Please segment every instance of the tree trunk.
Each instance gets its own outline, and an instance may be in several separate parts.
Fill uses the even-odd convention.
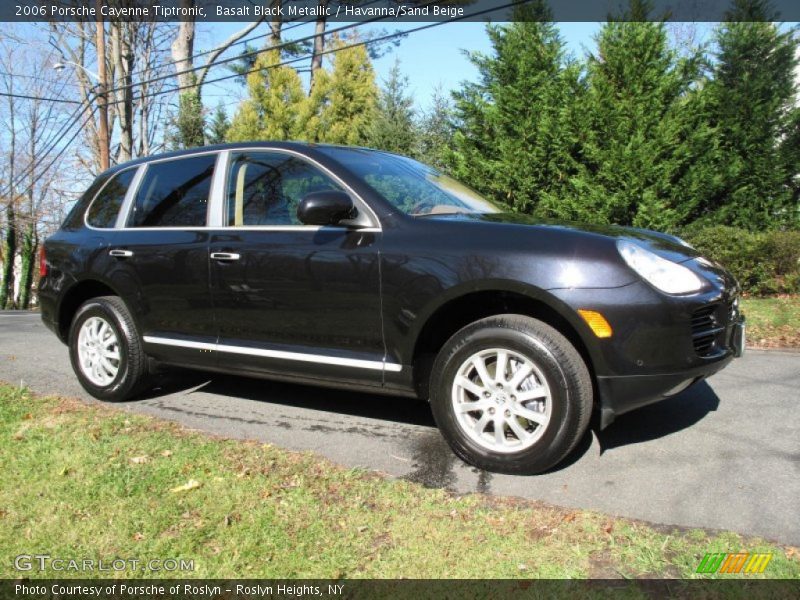
[[[30,304],[33,279],[33,270],[38,242],[36,234],[35,226],[32,222],[27,225],[23,234],[22,245],[20,250],[21,260],[18,307],[25,310],[29,308]]]
[[[171,46],[172,58],[175,64],[178,87],[183,88],[180,93],[182,93],[195,83],[194,72],[185,72],[193,68],[193,50],[195,35],[195,22],[193,17],[189,17],[180,21],[178,32]],[[180,0],[179,4],[181,8],[192,8],[194,5],[194,0]]]
[[[325,42],[324,37],[327,17],[325,15],[325,9],[328,4],[328,0],[320,0],[319,5],[322,12],[321,16],[317,19],[315,27],[315,34],[313,46],[313,51],[311,63],[310,83],[310,87],[313,88],[315,75],[322,66],[322,62]]]
[[[131,73],[134,62],[130,41],[131,29],[136,24],[114,21],[111,25],[111,39],[112,61],[114,68],[113,88],[115,88],[114,97],[114,110],[118,118],[120,127],[120,143],[116,162],[125,162],[131,159],[133,152],[133,93]]]
[[[16,189],[14,185],[16,154],[16,140],[15,103],[13,98],[9,97],[8,102],[9,107],[10,141],[8,158],[9,162],[9,184],[6,212],[6,231],[3,237],[3,247],[0,256],[3,260],[2,279],[0,286],[0,309],[13,308],[14,298],[14,264],[17,246],[15,203]]]
[[[282,21],[279,15],[275,19],[269,22],[271,33],[268,39],[268,43],[267,48],[276,46],[281,43],[281,37]],[[282,3],[282,0],[271,0],[270,4],[273,11],[277,11],[280,7]]]
[[[6,230],[3,242],[3,249],[2,253],[3,261],[2,284],[0,287],[0,310],[14,308],[14,265],[17,247],[16,217],[14,208],[13,193],[12,189],[12,198],[10,198],[6,210]]]

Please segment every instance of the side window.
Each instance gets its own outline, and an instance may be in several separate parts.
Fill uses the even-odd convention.
[[[136,172],[134,167],[117,174],[106,184],[95,198],[89,208],[86,217],[86,221],[90,226],[98,228],[111,228],[115,226],[118,214],[126,194]]]
[[[310,192],[343,189],[338,184],[316,167],[294,156],[275,152],[245,152],[232,154],[227,197],[227,226],[243,226],[296,225],[301,224],[296,215],[297,206],[302,198]]]
[[[133,211],[129,219],[129,226],[138,227],[189,227],[204,226],[206,222],[206,215],[210,189],[216,158],[215,154],[165,161],[148,165],[136,194]]]

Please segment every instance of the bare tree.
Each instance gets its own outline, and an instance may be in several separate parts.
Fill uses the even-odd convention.
[[[100,56],[105,63],[108,75],[109,132],[112,150],[112,163],[124,162],[138,156],[146,155],[162,146],[158,136],[163,134],[163,112],[169,97],[163,93],[167,80],[163,76],[170,70],[169,45],[175,27],[173,23],[141,22],[129,22],[110,20],[105,23],[109,41]],[[92,31],[93,23],[79,22],[75,23],[55,23],[50,25],[50,44],[57,49],[64,63],[71,68],[80,91],[80,97],[87,108],[98,104],[93,68],[98,64],[96,41]],[[98,173],[100,164],[98,123],[93,120],[86,127],[85,135],[91,152],[91,160],[83,162],[92,174]],[[132,0],[111,0],[119,6],[129,4]]]
[[[177,123],[177,140],[179,145],[186,146],[202,145],[204,141],[204,118],[202,112],[201,90],[205,79],[210,69],[224,52],[232,45],[254,30],[264,19],[249,23],[206,54],[207,58],[202,66],[196,68],[194,64],[194,51],[196,28],[194,17],[185,17],[179,24],[171,46],[179,92],[179,105]],[[196,5],[196,0],[179,0],[180,8],[191,9]],[[271,23],[272,37],[276,36],[276,25]],[[279,6],[282,0],[271,0],[272,4]],[[280,20],[278,20],[277,31],[278,40],[280,36]]]
[[[41,219],[46,206],[52,202],[51,186],[59,175],[52,166],[52,162],[42,161],[42,154],[58,143],[57,137],[67,118],[69,104],[58,100],[64,93],[65,83],[37,76],[53,58],[43,45],[29,44],[22,52],[18,45],[1,42],[0,47],[0,86],[6,93],[21,96],[5,98],[8,110],[0,113],[0,147],[7,148],[0,166],[0,194],[5,199],[1,208],[4,219],[3,252],[3,279],[0,288],[0,308],[28,308],[31,303],[35,260],[41,232]],[[19,260],[18,275],[14,270]]]
[[[2,234],[3,242],[0,257],[2,261],[2,282],[0,286],[0,310],[14,307],[14,265],[17,248],[17,226],[16,209],[17,195],[15,183],[16,151],[17,146],[16,133],[17,129],[16,125],[17,99],[11,95],[15,92],[14,82],[10,77],[4,76],[2,81],[4,91],[9,94],[6,98],[7,106],[6,128],[8,129],[8,149],[5,159],[5,178],[0,176],[0,181],[5,179],[4,184],[5,194],[0,195],[0,200],[3,200],[3,210],[5,221]],[[13,63],[14,59],[13,50],[9,49],[8,59],[6,60],[5,51],[0,58],[0,62],[5,70],[9,63]]]

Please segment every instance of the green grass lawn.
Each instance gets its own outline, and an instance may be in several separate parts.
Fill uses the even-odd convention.
[[[116,557],[151,559],[180,558],[194,561],[194,570],[188,573],[132,571],[123,574],[133,577],[347,578],[596,577],[692,577],[705,552],[770,552],[775,554],[763,577],[800,577],[798,550],[726,532],[684,531],[578,510],[568,510],[515,499],[496,499],[480,495],[457,496],[366,472],[338,467],[312,454],[288,452],[269,445],[226,440],[188,431],[172,423],[69,399],[36,396],[22,389],[0,384],[0,550],[0,579],[24,575],[13,570],[13,557],[24,553],[110,561]],[[30,571],[24,577],[51,577],[55,573]]]
[[[758,347],[789,347],[800,348],[800,295],[768,298],[743,298],[742,303],[742,310],[746,317],[748,330],[748,343]]]

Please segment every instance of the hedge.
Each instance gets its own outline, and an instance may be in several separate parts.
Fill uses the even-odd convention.
[[[700,228],[687,228],[682,233],[682,237],[709,258],[719,262],[733,273],[746,293],[757,295],[792,294],[800,293],[800,231],[779,231],[753,232],[738,228],[723,226],[712,226]]]

